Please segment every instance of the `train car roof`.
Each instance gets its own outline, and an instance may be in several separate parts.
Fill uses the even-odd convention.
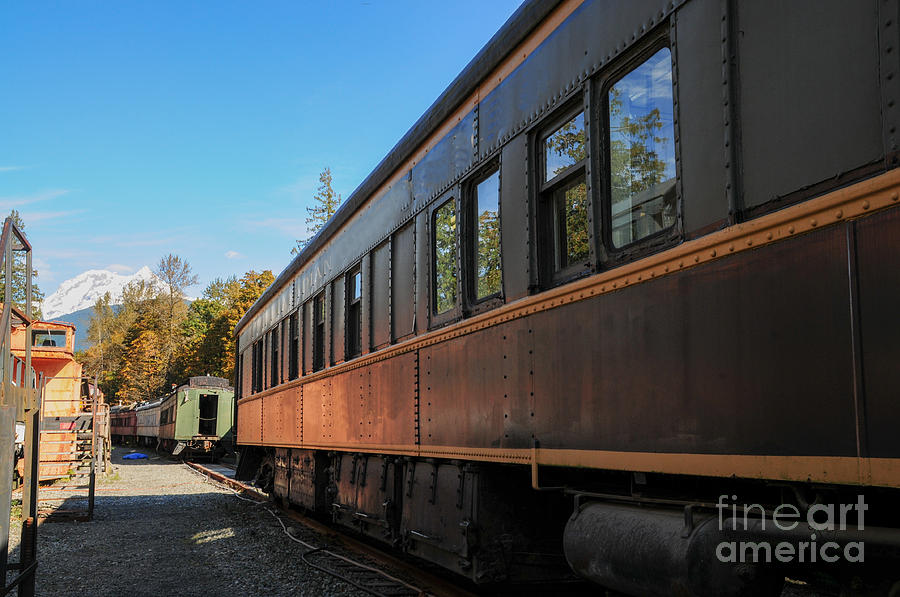
[[[144,403],[135,408],[136,411],[140,411],[149,409],[160,406],[163,400],[164,399],[158,399],[158,400],[151,402]]]
[[[366,178],[340,206],[334,215],[280,274],[240,320],[234,330],[235,336],[248,323],[330,238],[417,149],[476,89],[481,82],[551,13],[561,0],[526,0],[504,24]]]

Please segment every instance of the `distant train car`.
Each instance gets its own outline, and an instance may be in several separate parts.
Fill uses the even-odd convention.
[[[156,401],[142,404],[135,408],[136,424],[135,436],[139,445],[156,446],[158,442],[159,434],[159,423],[162,399]]]
[[[133,405],[117,405],[110,408],[110,430],[112,442],[122,444],[133,444],[136,440],[136,435],[137,417]]]
[[[233,419],[234,409],[234,391],[227,380],[217,377],[201,376],[191,378],[161,401],[160,407],[159,432],[160,446],[176,455],[186,451],[186,455],[206,455],[214,457],[224,451],[233,451],[234,439]]]

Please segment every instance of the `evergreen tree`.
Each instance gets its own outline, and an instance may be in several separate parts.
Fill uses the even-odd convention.
[[[319,176],[320,184],[316,193],[313,198],[314,204],[306,208],[308,215],[305,222],[311,235],[305,239],[297,240],[295,246],[291,251],[292,256],[298,254],[328,221],[334,214],[342,201],[341,195],[335,193],[332,187],[332,177],[330,168],[326,167]]]
[[[12,276],[12,303],[24,313],[26,300],[26,258],[24,253],[20,251],[13,251]],[[32,318],[41,319],[41,302],[44,297],[37,284],[38,271],[32,269]],[[17,210],[12,210],[9,216],[20,231],[24,234],[25,224]],[[5,296],[5,264],[0,269],[0,303]]]

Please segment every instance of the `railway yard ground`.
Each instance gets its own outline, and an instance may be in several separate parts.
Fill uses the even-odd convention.
[[[367,594],[347,583],[303,563],[302,555],[310,549],[290,537],[340,553],[341,548],[329,544],[331,537],[296,523],[282,513],[277,513],[291,537],[269,510],[274,506],[236,497],[235,492],[209,480],[187,465],[146,450],[117,447],[112,451],[113,473],[106,479],[98,475],[94,518],[88,522],[61,521],[41,523],[38,534],[37,594],[56,597],[67,595],[115,596],[206,595],[327,595],[354,596]],[[11,548],[16,549],[21,529],[14,512],[10,533]],[[138,450],[149,456],[144,460],[122,460],[123,455]],[[358,554],[348,554],[358,561],[363,561]],[[18,558],[18,553],[11,553],[11,561]]]
[[[370,558],[356,543],[315,523],[299,523],[296,516],[277,509],[271,502],[262,502],[242,496],[222,482],[232,470],[224,465],[189,465],[150,450],[116,446],[112,454],[113,471],[107,476],[98,475],[94,515],[92,521],[44,521],[39,526],[36,594],[46,596],[85,595],[119,597],[238,595],[360,596],[373,594],[307,564],[304,560],[337,572],[378,594],[399,596],[418,595],[473,595],[466,590],[424,572],[412,573],[409,567],[389,556]],[[10,532],[11,560],[17,560],[20,531],[19,513],[14,506]],[[613,595],[582,584],[552,590],[570,595]],[[820,594],[789,584],[781,597],[813,597]],[[359,564],[378,570],[401,583],[392,585],[389,578],[359,570]],[[133,452],[143,452],[149,458],[131,461],[122,457]],[[519,587],[518,594],[546,594],[542,589]],[[357,566],[340,561],[321,559],[328,554],[356,562]],[[194,469],[212,471],[212,479]],[[310,553],[312,545],[326,550]]]

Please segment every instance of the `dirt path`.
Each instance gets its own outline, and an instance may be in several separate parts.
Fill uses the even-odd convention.
[[[278,522],[260,506],[235,498],[231,492],[210,483],[187,466],[146,451],[149,460],[121,460],[130,449],[118,447],[113,452],[114,474],[110,480],[98,482],[94,519],[90,522],[48,522],[39,526],[37,588],[39,595],[54,597],[71,595],[110,596],[310,595],[360,595],[358,591],[332,577],[305,566],[299,558],[304,549],[286,536]],[[306,529],[291,529],[293,533],[319,545],[323,540]],[[18,529],[11,529],[11,545],[18,543]]]

